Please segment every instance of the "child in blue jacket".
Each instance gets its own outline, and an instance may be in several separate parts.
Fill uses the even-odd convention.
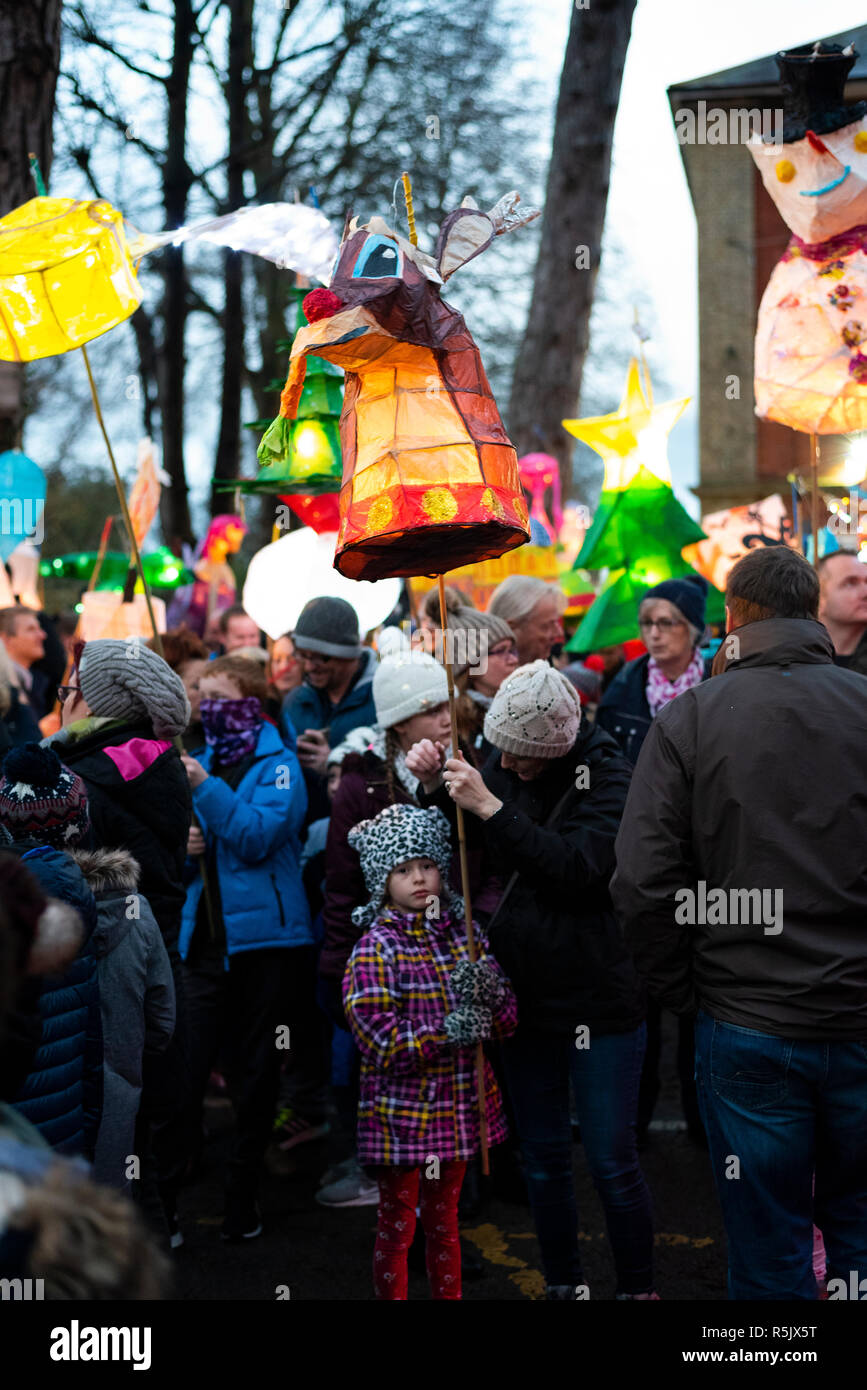
[[[187,845],[192,862],[180,937],[188,1010],[194,1111],[198,1127],[207,1081],[219,1049],[230,1059],[227,1067],[237,1120],[228,1172],[222,1237],[227,1240],[250,1239],[262,1231],[257,1199],[262,1162],[272,1126],[281,1048],[291,1045],[291,1019],[283,1016],[293,971],[305,971],[314,950],[309,911],[300,872],[301,832],[308,803],[298,758],[263,714],[267,680],[257,663],[232,655],[216,659],[200,679],[201,716],[207,747],[201,758],[183,757],[192,790],[194,818]],[[204,876],[195,860],[204,861]]]

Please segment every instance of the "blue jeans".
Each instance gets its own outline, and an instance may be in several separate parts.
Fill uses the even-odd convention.
[[[803,1042],[721,1022],[700,1010],[696,1023],[696,1083],[729,1245],[729,1297],[738,1300],[812,1300],[818,1297],[812,1267],[812,1228],[814,1220],[825,1238],[828,1279],[867,1276],[867,1042]]]
[[[584,1283],[578,1237],[578,1219],[573,1176],[573,1147],[570,1118],[569,1087],[571,1079],[587,1164],[602,1203],[615,1262],[619,1293],[649,1292],[653,1287],[652,1262],[653,1238],[650,1197],[639,1163],[636,1145],[637,1098],[646,1040],[645,1024],[630,1033],[591,1035],[588,1049],[576,1049],[574,1039],[522,1030],[502,1045],[503,1064],[526,1171],[530,1199],[542,1254],[547,1285],[576,1285]]]

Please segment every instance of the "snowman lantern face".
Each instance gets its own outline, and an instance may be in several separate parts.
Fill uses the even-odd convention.
[[[866,116],[840,129],[820,135],[808,130],[804,139],[785,144],[764,144],[759,136],[751,139],[748,146],[767,191],[790,230],[805,243],[815,244],[867,222],[867,120]]]

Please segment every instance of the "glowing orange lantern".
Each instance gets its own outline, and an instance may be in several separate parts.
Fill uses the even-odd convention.
[[[315,290],[303,301],[308,323],[294,339],[280,413],[292,420],[304,381],[306,355],[313,353],[345,369],[346,379],[341,425],[343,477],[335,568],[352,579],[443,573],[461,565],[498,556],[529,539],[528,509],[519,478],[516,453],[507,436],[474,342],[461,315],[440,298],[440,286],[457,269],[489,246],[495,236],[522,225],[539,213],[515,211],[519,196],[512,192],[485,214],[468,199],[442,223],[434,258],[426,255],[375,217],[363,228],[351,222],[327,290]]]

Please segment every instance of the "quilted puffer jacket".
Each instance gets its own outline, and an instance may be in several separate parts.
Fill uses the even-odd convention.
[[[16,1109],[33,1124],[51,1147],[62,1154],[93,1156],[102,1106],[103,1046],[96,958],[90,941],[97,924],[97,904],[77,865],[63,852],[44,846],[23,853],[23,862],[38,881],[47,897],[57,900],[53,921],[40,920],[40,929],[62,932],[80,929],[67,910],[72,907],[83,922],[84,934],[78,953],[63,973],[43,976],[39,1002],[43,1036],[30,1071],[13,1102]]]

